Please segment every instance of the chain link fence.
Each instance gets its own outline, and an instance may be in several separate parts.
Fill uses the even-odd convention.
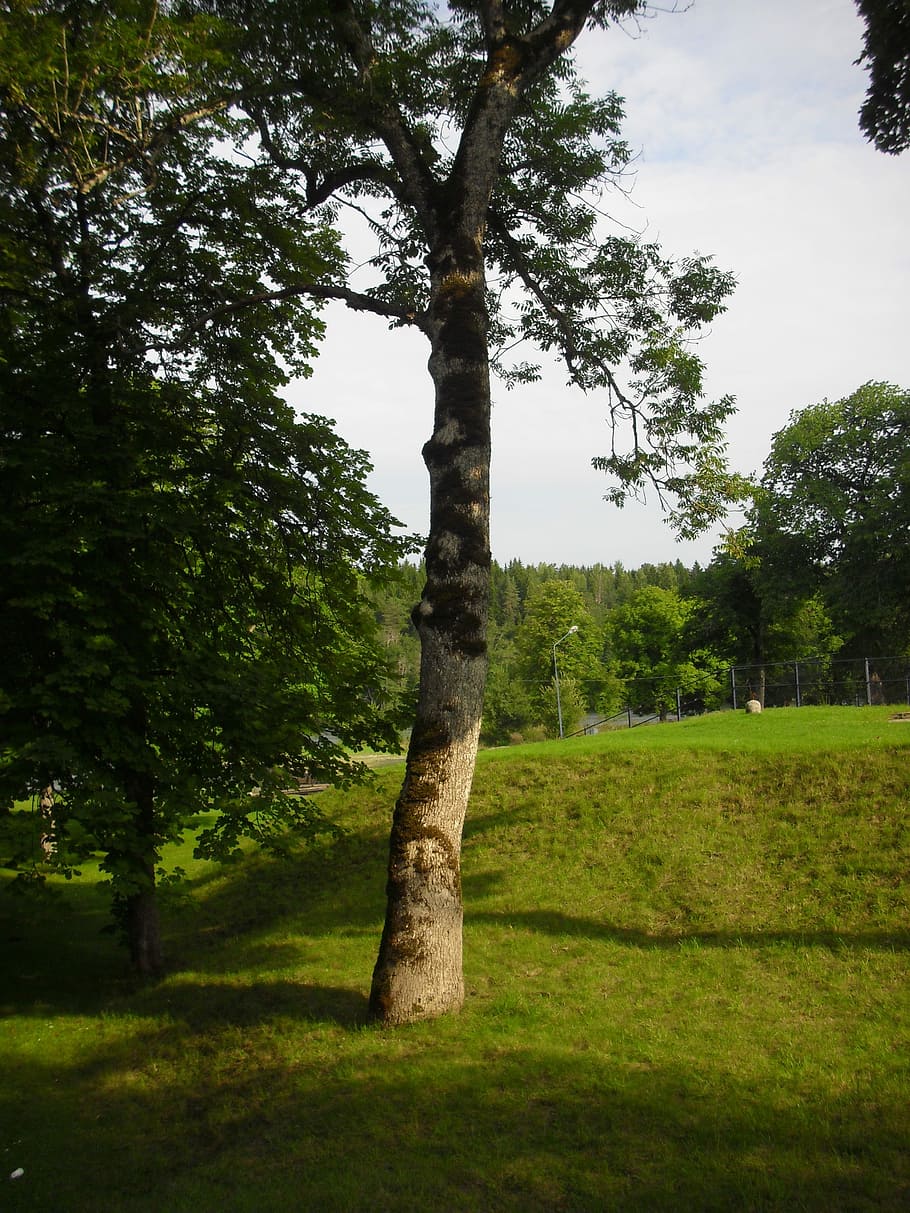
[[[672,719],[719,709],[742,709],[748,700],[756,699],[765,707],[778,707],[824,705],[862,706],[910,704],[910,657],[900,656],[845,659],[816,659],[735,666],[713,671],[706,679],[704,688],[690,693],[678,688],[673,696],[663,696],[667,704],[665,717]],[[626,681],[627,706],[610,718],[588,717],[579,733],[597,732],[602,728],[630,728],[658,721],[661,716],[645,705],[653,700],[655,679],[639,678]]]
[[[808,660],[730,667],[726,700],[734,709],[743,706],[748,699],[756,698],[766,707],[820,705],[873,705],[910,703],[910,660],[905,656],[826,660]]]

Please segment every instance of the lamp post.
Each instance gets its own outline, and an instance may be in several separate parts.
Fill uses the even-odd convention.
[[[560,694],[560,690],[558,666],[556,650],[558,645],[569,636],[578,632],[578,625],[574,625],[552,645],[553,655],[554,677],[555,684],[559,734],[559,738],[563,739],[564,733]]]

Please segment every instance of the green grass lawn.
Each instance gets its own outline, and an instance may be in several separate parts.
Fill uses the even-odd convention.
[[[466,1006],[461,1016],[390,1032],[366,1025],[366,997],[382,919],[386,834],[401,769],[381,770],[369,789],[325,794],[322,804],[348,832],[283,861],[258,856],[229,869],[189,862],[191,896],[164,906],[171,974],[156,987],[136,988],[105,926],[104,903],[88,878],[62,886],[57,903],[45,908],[0,894],[0,1209],[57,1211],[486,1210],[905,1210],[910,1208],[910,827],[910,724],[891,723],[888,709],[806,709],[712,716],[587,738],[482,753],[464,843]]]

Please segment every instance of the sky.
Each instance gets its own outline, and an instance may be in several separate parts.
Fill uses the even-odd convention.
[[[773,437],[793,412],[825,399],[839,400],[872,378],[910,388],[910,152],[895,158],[875,151],[859,131],[857,113],[865,93],[866,73],[853,63],[861,52],[863,27],[852,0],[696,0],[683,12],[661,12],[635,27],[583,33],[577,58],[593,92],[614,90],[627,99],[623,135],[637,154],[630,202],[612,199],[610,209],[674,257],[705,253],[737,277],[737,289],[696,350],[706,365],[706,396],[735,395],[738,412],[727,424],[730,466],[745,474],[759,473]],[[565,387],[565,375],[553,365],[540,383],[511,390],[493,381],[492,549],[495,560],[578,565],[710,561],[718,532],[678,543],[654,496],[620,510],[602,500],[608,484],[590,460],[609,449],[605,401]],[[419,451],[431,430],[433,400],[425,337],[334,306],[327,311],[328,333],[310,380],[293,385],[288,396],[300,409],[331,417],[349,444],[367,451],[374,466],[369,486],[407,529],[425,534],[428,524],[428,479]]]

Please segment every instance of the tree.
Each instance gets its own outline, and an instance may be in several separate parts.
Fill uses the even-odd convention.
[[[784,578],[776,568],[774,542],[753,524],[728,535],[727,545],[717,553],[710,565],[696,575],[686,593],[695,606],[688,626],[693,647],[706,647],[723,654],[733,664],[762,664],[797,658],[831,656],[841,642],[833,634],[832,625],[819,595],[796,577]]]
[[[688,694],[698,692],[703,695],[715,691],[719,685],[717,674],[721,661],[710,651],[689,651],[686,628],[694,605],[675,591],[649,585],[635,592],[627,602],[612,612],[607,623],[609,653],[617,665],[619,676],[625,681],[629,705],[658,713],[663,721],[676,705],[677,689]]]
[[[528,728],[537,726],[539,716],[533,697],[534,688],[520,676],[513,645],[508,643],[491,645],[491,659],[485,690],[481,737],[487,745],[503,745],[522,738]]]
[[[286,274],[274,293],[330,297],[421,330],[428,338],[435,400],[432,436],[423,448],[431,499],[425,586],[414,616],[422,651],[420,688],[406,771],[392,826],[386,919],[371,992],[371,1012],[387,1024],[434,1016],[459,1007],[462,1000],[460,842],[474,766],[483,703],[489,587],[490,367],[517,384],[537,374],[534,364],[508,359],[518,341],[563,357],[571,384],[602,397],[616,428],[613,449],[597,463],[633,490],[652,482],[682,502],[676,520],[683,529],[716,517],[733,482],[723,469],[721,427],[733,404],[701,401],[701,365],[686,340],[719,312],[733,280],[701,256],[673,264],[651,243],[605,231],[598,200],[629,159],[618,133],[621,105],[615,94],[592,98],[573,71],[568,51],[586,25],[604,27],[639,8],[637,0],[457,0],[447,8],[421,0],[313,0],[309,3],[209,0],[208,7],[235,30],[231,63],[236,96],[257,124],[263,153],[285,169],[310,211],[335,218],[341,204],[362,214],[376,250],[360,290],[342,273],[315,281]]]
[[[866,98],[860,111],[860,126],[865,135],[881,151],[897,155],[910,145],[910,8],[905,0],[856,0],[859,13],[865,23],[863,51],[857,63],[868,65],[869,83]]]
[[[558,651],[559,678],[574,682],[578,689],[578,705],[581,711],[596,704],[605,672],[602,661],[603,637],[590,614],[578,589],[568,580],[551,580],[540,585],[527,601],[525,617],[516,634],[517,668],[520,676],[538,696],[545,695],[547,705],[552,697],[554,710],[540,713],[539,717],[553,732],[556,720],[555,693],[548,694],[554,675],[553,645],[566,636]],[[567,637],[570,627],[576,630]],[[567,704],[570,689],[567,683]]]
[[[826,663],[842,644],[819,594],[774,572],[774,543],[753,523],[730,535],[725,549],[718,552],[713,562],[693,579],[688,596],[693,609],[686,626],[687,644],[691,650],[705,649],[723,656],[724,664],[753,667],[749,675],[754,693],[764,706],[767,665],[803,659]],[[816,682],[824,666],[815,666]]]
[[[768,573],[806,596],[820,590],[836,626],[857,654],[902,654],[910,643],[910,606],[906,590],[910,582],[910,555],[905,538],[910,508],[910,392],[886,383],[869,382],[841,401],[821,403],[792,414],[788,425],[775,435],[764,469],[754,517],[767,553]]]
[[[66,869],[99,849],[134,963],[146,975],[162,968],[154,883],[161,849],[202,809],[220,813],[199,843],[208,854],[230,854],[243,833],[264,839],[278,827],[320,828],[312,807],[283,794],[295,777],[350,778],[346,746],[394,743],[394,728],[365,693],[385,676],[358,581],[402,555],[389,515],[364,488],[367,463],[318,418],[297,419],[276,394],[285,378],[277,358],[304,372],[319,323],[300,302],[274,300],[212,316],[225,298],[264,296],[281,268],[311,276],[335,256],[333,238],[300,216],[292,245],[283,216],[297,205],[264,170],[253,171],[218,152],[233,125],[203,93],[212,62],[203,51],[211,24],[145,3],[77,3],[6,5],[0,100],[0,205],[5,259],[0,308],[0,799],[54,786],[54,862]]]

